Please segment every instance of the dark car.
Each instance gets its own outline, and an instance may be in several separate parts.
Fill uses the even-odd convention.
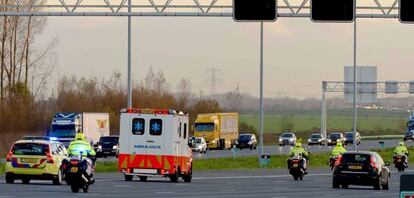
[[[97,146],[96,153],[98,157],[117,156],[118,156],[119,150],[119,136],[102,136],[97,144]]]
[[[354,136],[353,132],[346,132],[345,136],[345,140],[344,144],[347,145],[349,144],[353,144],[354,140]],[[359,132],[356,132],[356,138],[355,140],[357,145],[359,145],[361,142],[361,137]]]
[[[257,140],[255,134],[240,134],[239,138],[238,139],[238,146],[240,149],[245,148],[256,149],[257,147]]]
[[[340,156],[335,164],[333,175],[333,183],[332,181],[333,188],[339,188],[341,184],[342,188],[348,188],[349,185],[357,185],[372,186],[377,190],[381,189],[387,190],[389,189],[390,175],[390,171],[388,167],[391,164],[388,162],[385,163],[379,154],[375,152],[363,152],[347,152]]]
[[[331,133],[328,138],[328,146],[336,145],[338,141],[339,142],[344,143],[344,138],[343,134],[338,132],[339,133]]]
[[[409,131],[405,133],[404,137],[404,141],[406,141],[410,140],[414,141],[414,131]]]
[[[320,133],[316,133],[312,134],[308,140],[308,144],[309,146],[314,145],[322,145],[320,146],[326,145],[327,141],[326,137],[324,137],[324,135]]]

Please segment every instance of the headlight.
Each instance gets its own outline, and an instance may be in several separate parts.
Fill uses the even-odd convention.
[[[308,142],[311,142],[313,140],[309,139],[308,138]]]
[[[115,145],[114,144],[113,149],[118,149],[118,147],[119,146]]]
[[[282,140],[280,137],[279,139],[280,143]]]
[[[216,140],[213,140],[212,143],[216,143]]]
[[[98,149],[102,149],[102,146],[100,145],[99,144]]]
[[[328,141],[329,142],[331,142],[330,138]]]
[[[316,141],[320,142],[323,140],[319,139]]]

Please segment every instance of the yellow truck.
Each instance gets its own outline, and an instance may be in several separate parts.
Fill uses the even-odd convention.
[[[230,148],[235,145],[239,135],[239,128],[238,130],[239,122],[239,117],[238,113],[211,113],[207,114],[198,114],[194,126],[194,137],[203,137],[206,141],[207,145],[209,149],[225,149]]]

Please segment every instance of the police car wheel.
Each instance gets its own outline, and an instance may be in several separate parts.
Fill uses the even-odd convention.
[[[142,182],[146,182],[147,180],[147,176],[139,176],[140,181]]]
[[[9,174],[6,174],[6,183],[9,184],[13,184],[15,179],[14,179],[13,175]]]

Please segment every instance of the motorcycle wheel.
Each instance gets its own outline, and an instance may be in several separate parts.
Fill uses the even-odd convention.
[[[89,187],[89,186],[87,183],[82,189],[84,193],[88,193]]]
[[[79,191],[79,190],[78,186],[74,185],[71,185],[71,191],[74,193],[78,193]]]
[[[299,179],[302,181],[304,177],[303,175],[298,177],[300,178]]]
[[[294,180],[297,181],[299,179],[298,176],[294,175],[293,176]]]

